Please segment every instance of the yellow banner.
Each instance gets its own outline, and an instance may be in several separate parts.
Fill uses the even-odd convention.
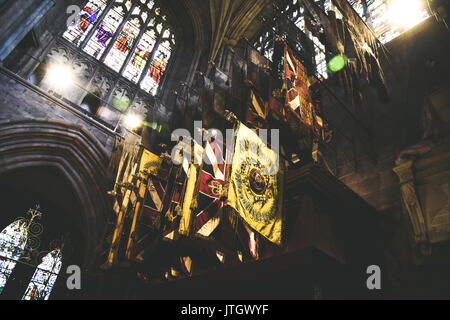
[[[192,216],[192,207],[194,202],[196,198],[195,193],[197,182],[198,170],[198,166],[192,163],[189,169],[188,179],[184,196],[181,219],[179,226],[179,233],[186,236],[190,234],[193,217]]]
[[[227,204],[234,208],[245,221],[255,230],[272,242],[281,245],[282,216],[283,184],[284,173],[278,154],[273,151],[260,139],[256,133],[240,123],[238,128],[232,167]]]
[[[144,171],[146,168],[150,174],[157,175],[159,169],[162,163],[162,159],[158,156],[154,154],[146,149],[144,149],[142,154],[139,171]]]

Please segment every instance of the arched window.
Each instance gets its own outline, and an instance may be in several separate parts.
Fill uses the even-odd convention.
[[[4,229],[0,234],[0,293],[2,292],[8,280],[23,252],[27,243],[28,233],[28,223],[25,219],[21,219],[14,222]]]
[[[271,61],[272,61],[274,51],[273,38],[273,34],[268,31],[264,33],[256,40],[255,47],[258,51],[262,53],[265,57]]]
[[[398,36],[403,32],[425,20],[429,16],[421,0],[346,0],[374,32],[378,38],[382,43],[386,43]],[[318,37],[318,32],[311,32],[310,28],[313,24],[313,29],[320,30],[319,21],[315,21],[306,15],[303,2],[299,0],[284,0],[283,8],[281,11],[286,17],[312,41],[314,48],[314,58],[316,66],[316,72],[319,77],[327,78],[327,59],[325,46]],[[262,35],[255,40],[254,46],[271,61],[273,51],[272,31],[278,32],[274,29],[270,29],[269,32],[264,31]],[[326,12],[334,10],[338,19],[343,17],[335,6],[333,0],[313,0],[316,5]]]
[[[31,266],[31,261],[41,260],[41,263],[37,266],[31,279],[27,287],[21,290],[25,290],[21,300],[48,300],[53,289],[62,265],[62,253],[60,248],[67,248],[67,235],[60,243],[58,239],[57,245],[54,239],[51,243],[52,247],[60,246],[40,259],[41,255],[39,249],[41,242],[40,236],[43,230],[43,226],[34,220],[41,218],[42,214],[39,210],[39,205],[35,208],[28,211],[31,219],[19,218],[4,229],[0,234],[0,294],[1,294],[15,268],[17,263],[22,263],[27,266]],[[20,275],[20,269],[16,278]]]
[[[317,36],[317,34],[313,34],[306,26],[305,15],[305,10],[300,0],[290,0],[284,11],[287,16],[295,25],[299,29],[312,41],[313,45],[314,55],[314,59],[316,66],[316,75],[322,78],[328,78],[326,59],[326,52],[325,47],[322,43]],[[326,11],[331,9],[331,0],[315,0],[316,4]]]
[[[284,0],[285,5],[281,12],[288,20],[305,34],[313,43],[314,57],[316,68],[316,75],[323,79],[328,77],[327,71],[326,56],[325,47],[316,35],[315,35],[306,28],[305,19],[305,10],[301,0]],[[274,33],[281,32],[274,26],[262,34],[259,38],[257,38],[254,44],[255,48],[261,52],[265,57],[271,60],[274,52],[274,46],[273,39]],[[316,0],[315,2],[325,10],[331,10],[331,0]]]
[[[99,97],[100,95],[100,90],[94,90],[91,94],[91,92],[86,95],[81,104],[80,107],[86,111],[92,114],[97,114],[99,107],[100,109],[101,101]]]
[[[60,249],[56,249],[49,253],[42,259],[42,263],[37,267],[33,276],[26,290],[22,300],[48,300],[62,266],[62,255]]]
[[[167,17],[161,12],[161,8],[152,0],[114,0],[110,1],[104,0],[89,0],[75,21],[68,28],[63,35],[63,37],[129,80],[137,84],[144,90],[152,94],[156,94],[175,44],[175,38],[167,22]]]
[[[348,1],[367,24],[368,26],[372,28],[378,38],[382,43],[386,43],[400,35],[403,32],[413,27],[429,17],[423,1],[419,0],[348,0]]]

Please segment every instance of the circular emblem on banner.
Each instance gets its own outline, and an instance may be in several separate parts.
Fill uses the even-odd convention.
[[[278,210],[278,204],[275,198],[278,186],[278,166],[276,156],[271,156],[269,152],[264,152],[266,148],[262,142],[244,139],[239,142],[239,148],[242,155],[240,168],[237,172],[235,181],[237,194],[241,205],[253,221],[260,223],[267,223],[274,220]]]
[[[274,243],[281,244],[282,208],[283,184],[284,172],[279,159],[276,136],[271,135],[272,142],[269,147],[267,141],[267,134],[263,131],[256,132],[241,124],[239,127],[236,139],[235,151],[233,157],[232,169],[226,204],[235,209],[251,228],[255,230]]]
[[[261,194],[265,193],[267,187],[267,183],[266,179],[259,168],[252,168],[249,173],[248,177],[250,184],[251,189],[257,194]]]

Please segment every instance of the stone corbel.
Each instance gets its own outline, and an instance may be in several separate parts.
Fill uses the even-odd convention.
[[[394,170],[399,179],[400,186],[403,204],[406,211],[407,211],[411,221],[414,233],[414,237],[417,244],[423,244],[428,243],[427,234],[427,230],[421,205],[417,196],[413,171],[413,162],[411,159],[410,161],[402,162],[392,169]]]

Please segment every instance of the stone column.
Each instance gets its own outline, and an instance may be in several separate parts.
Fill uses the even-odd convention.
[[[0,14],[0,28],[3,32],[0,36],[0,61],[3,61],[28,33],[33,28],[37,25],[54,4],[53,0],[36,1],[24,0],[16,0],[15,2],[11,1],[4,3],[5,11]]]
[[[393,170],[399,178],[402,200],[405,209],[408,213],[411,221],[414,233],[414,236],[416,243],[422,243],[427,242],[427,238],[426,227],[423,213],[416,191],[413,170],[413,166],[414,162],[411,160],[405,162],[397,163],[397,166],[393,168]]]

